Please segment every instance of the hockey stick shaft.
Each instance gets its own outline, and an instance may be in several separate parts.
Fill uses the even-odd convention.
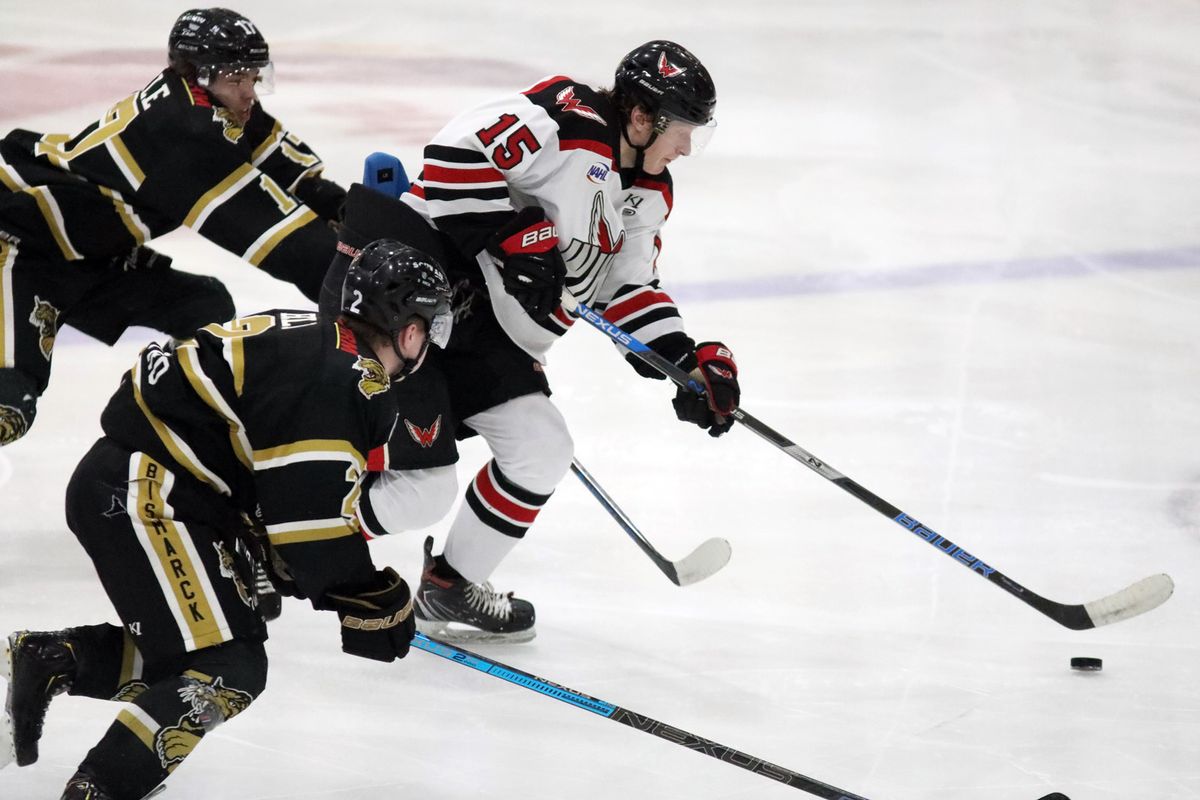
[[[417,632],[411,642],[414,647],[517,685],[674,743],[827,800],[868,800],[864,797],[846,791],[651,718],[482,656]]]
[[[639,547],[673,583],[680,586],[680,579],[674,564],[659,553],[634,524],[576,458],[572,460],[571,469],[588,490]]]
[[[1107,597],[1083,605],[1067,605],[1047,599],[1030,590],[838,471],[738,407],[731,415],[754,433],[821,476],[995,585],[1064,626],[1076,630],[1086,629],[1132,617],[1158,606],[1170,596],[1173,590],[1171,579],[1165,575],[1152,576]],[[564,291],[562,300],[564,309],[573,312],[681,387],[703,394],[705,390],[686,372]]]

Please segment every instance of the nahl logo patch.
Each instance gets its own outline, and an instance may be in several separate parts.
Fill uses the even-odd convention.
[[[442,416],[438,415],[431,426],[427,428],[423,428],[414,424],[409,419],[404,419],[405,426],[413,440],[423,448],[430,448],[438,438],[440,434],[442,426]]]
[[[359,356],[353,367],[363,373],[357,384],[360,392],[369,399],[376,395],[387,391],[390,387],[390,378],[380,363],[376,360]]]

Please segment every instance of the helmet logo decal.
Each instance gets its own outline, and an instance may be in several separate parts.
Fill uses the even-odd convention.
[[[430,448],[440,435],[442,423],[442,416],[439,414],[432,424],[427,428],[423,428],[414,424],[406,418],[404,421],[405,426],[413,440],[423,448]]]
[[[358,387],[363,396],[369,399],[388,390],[390,386],[390,380],[388,375],[381,364],[376,360],[359,356],[356,362],[353,366],[363,374],[358,383]]]
[[[667,57],[665,52],[660,54],[657,66],[658,71],[661,76],[665,78],[673,78],[686,73],[686,68],[678,67],[667,61]]]
[[[572,112],[605,125],[607,124],[603,117],[591,107],[583,104],[574,96],[574,86],[569,86],[556,94],[556,104],[561,106],[565,112]]]

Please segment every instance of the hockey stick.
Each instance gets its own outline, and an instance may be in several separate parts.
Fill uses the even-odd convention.
[[[766,441],[971,570],[1067,628],[1081,630],[1109,624],[1136,616],[1158,607],[1171,596],[1174,586],[1172,579],[1166,574],[1153,575],[1105,597],[1083,604],[1063,604],[1045,598],[1030,590],[855,482],[738,407],[732,416]],[[703,395],[704,389],[684,371],[564,291],[562,298],[563,308],[583,319],[678,385]]]
[[[572,460],[571,469],[591,493],[642,550],[672,582],[679,586],[690,585],[713,575],[727,564],[731,556],[730,542],[722,538],[709,538],[681,560],[671,561],[659,553],[577,459]]]
[[[860,796],[822,782],[648,717],[465,650],[418,632],[412,640],[412,646],[593,713],[725,762],[828,800],[868,800]]]

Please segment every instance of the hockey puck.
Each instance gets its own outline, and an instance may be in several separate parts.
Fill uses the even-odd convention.
[[[1102,661],[1100,658],[1084,657],[1075,657],[1070,659],[1070,665],[1072,669],[1083,671],[1100,671],[1102,668]]]

